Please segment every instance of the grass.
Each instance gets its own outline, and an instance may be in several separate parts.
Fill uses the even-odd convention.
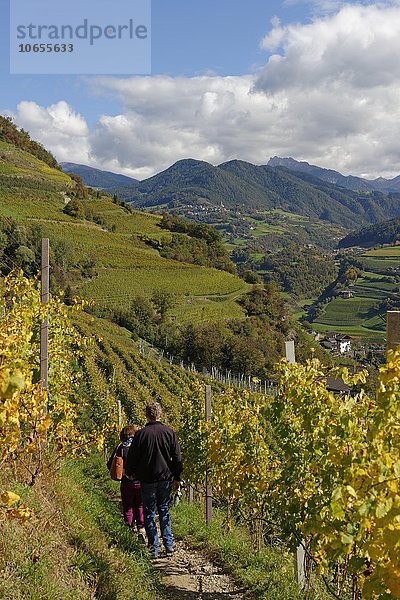
[[[130,259],[123,268],[112,265],[103,266],[98,277],[84,284],[79,291],[86,297],[101,299],[107,297],[117,300],[119,305],[128,304],[135,295],[151,296],[155,289],[165,289],[176,294],[178,305],[183,303],[179,296],[189,296],[195,301],[196,297],[212,297],[224,300],[224,296],[234,293],[245,292],[248,288],[244,282],[230,274],[212,269],[179,263],[165,259],[160,260],[145,253],[135,253],[136,264]]]
[[[389,272],[400,267],[400,246],[391,246],[374,249],[363,253],[362,257],[365,261],[368,271],[384,271]]]
[[[178,538],[183,538],[193,546],[204,550],[225,567],[236,579],[247,587],[257,600],[299,600],[307,597],[299,589],[295,581],[294,566],[294,560],[290,553],[283,548],[266,546],[259,552],[254,551],[250,536],[244,528],[234,527],[228,533],[223,525],[223,516],[217,511],[213,512],[213,521],[210,527],[206,527],[203,511],[198,504],[190,505],[183,501],[173,510],[173,530]],[[327,594],[322,590],[317,593],[311,591],[307,598],[321,600],[327,598]]]
[[[134,235],[141,234],[147,234],[159,237],[168,233],[161,229],[158,225],[161,221],[161,217],[156,215],[135,211],[132,213],[126,211],[119,206],[113,203],[108,199],[103,198],[101,199],[91,199],[86,203],[92,209],[93,213],[104,218],[109,225],[115,225],[117,233],[126,233]]]
[[[0,553],[0,597],[4,600],[88,600],[95,597],[101,600],[123,600],[128,597],[140,600],[152,600],[164,597],[162,589],[143,547],[122,521],[117,501],[118,485],[109,479],[101,457],[95,455],[86,460],[65,462],[60,473],[49,476],[33,488],[14,483],[10,474],[2,474],[1,486],[16,491],[35,509],[35,518],[24,527],[11,523],[1,524]]]
[[[64,205],[64,200],[59,192],[52,190],[42,190],[6,187],[4,185],[0,187],[0,194],[1,214],[12,218],[19,221],[29,219],[67,221],[70,219],[62,212]]]
[[[224,320],[229,312],[229,318],[234,319],[243,317],[243,310],[234,298],[241,295],[240,290],[237,294],[215,297],[211,296],[207,298],[200,298],[186,297],[177,307],[172,309],[170,313],[173,318],[179,319],[179,321],[184,323],[193,322],[198,323]]]
[[[252,287],[232,274],[215,269],[182,263],[161,257],[156,250],[149,247],[135,235],[107,232],[90,222],[73,222],[71,219],[69,223],[41,222],[43,233],[50,238],[50,244],[61,237],[68,244],[73,261],[77,262],[85,256],[94,257],[98,264],[98,276],[80,284],[76,292],[86,298],[94,298],[100,306],[129,306],[133,297],[138,295],[150,297],[156,289],[167,289],[175,294],[175,307],[173,313],[176,317],[184,320],[208,318],[215,320],[243,316],[242,310],[232,297],[240,297]],[[155,230],[157,220],[137,212],[132,215],[124,215],[126,221],[133,220],[132,230],[146,234]]]
[[[382,342],[385,336],[385,333],[383,329],[379,330],[374,330],[369,328],[362,325],[348,326],[344,326],[336,324],[334,325],[328,325],[317,322],[313,322],[312,327],[315,331],[320,332],[339,332],[350,336],[356,338],[362,338],[366,340],[372,341],[376,343],[378,342]]]
[[[119,484],[111,481],[102,458],[95,454],[84,461],[70,461],[65,463],[60,482],[63,487],[62,496],[67,501],[66,518],[72,537],[71,539],[80,552],[80,556],[89,561],[95,568],[98,579],[97,597],[114,599],[135,598],[142,600],[152,600],[156,597],[161,599],[163,595],[160,583],[153,569],[145,548],[123,521],[117,499],[119,495]]]
[[[366,267],[368,271],[379,271],[388,272],[389,274],[399,267],[399,261],[394,258],[379,258],[367,257],[365,260]]]
[[[370,316],[373,309],[374,303],[373,299],[355,297],[348,299],[336,298],[326,305],[325,313],[317,319],[317,322],[323,323],[329,325],[356,325],[361,321],[367,320]]]
[[[378,257],[396,257],[400,259],[400,245],[396,245],[398,246],[390,246],[374,249],[366,252],[362,255],[369,257],[369,256]]]
[[[309,216],[305,216],[294,213],[289,212],[282,209],[274,209],[272,210],[267,212],[266,214],[270,213],[271,214],[278,214],[283,216],[289,219],[294,221],[309,222],[310,220]]]
[[[251,231],[251,235],[255,237],[260,237],[258,236],[266,235],[273,232],[276,233],[284,233],[285,229],[279,225],[275,225],[271,224],[266,221],[260,221],[256,219],[249,217],[245,217],[245,219],[253,229]]]

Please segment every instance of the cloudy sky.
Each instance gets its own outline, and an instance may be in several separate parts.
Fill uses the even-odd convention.
[[[152,75],[131,77],[25,76],[9,75],[6,17],[1,24],[0,112],[13,115],[17,124],[23,127],[55,153],[58,160],[76,162],[127,174],[142,179],[167,167],[177,160],[192,157],[216,164],[236,158],[264,165],[272,155],[289,156],[343,172],[370,177],[399,175],[400,168],[400,1],[360,2],[355,3],[332,0],[286,0],[281,2],[260,0],[152,0]],[[1,0],[2,14],[7,17],[5,0]]]

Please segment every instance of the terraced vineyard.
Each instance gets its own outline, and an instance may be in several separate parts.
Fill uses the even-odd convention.
[[[71,265],[70,274],[74,282],[74,292],[86,298],[94,298],[98,306],[117,307],[129,305],[133,297],[138,295],[151,296],[155,290],[164,289],[175,292],[173,315],[183,320],[216,320],[243,316],[242,310],[235,300],[251,288],[244,281],[231,274],[211,268],[187,264],[161,257],[157,251],[146,244],[145,239],[167,237],[171,235],[159,227],[160,217],[138,211],[130,211],[112,202],[111,198],[106,196],[82,200],[83,205],[95,216],[97,221],[76,219],[63,212],[73,185],[71,177],[46,165],[31,155],[9,144],[0,142],[0,215],[40,226],[41,235],[50,238],[51,248],[56,241],[62,240]],[[83,259],[95,260],[97,275],[84,281],[74,275]]]
[[[15,176],[27,178],[37,181],[41,181],[51,182],[69,187],[71,186],[71,178],[61,171],[53,168],[49,166],[28,152],[18,149],[4,141],[0,141],[0,175]]]
[[[91,397],[92,417],[98,424],[108,426],[110,419],[116,423],[118,410],[118,398],[126,417],[123,421],[144,423],[144,408],[148,402],[155,399],[162,401],[169,423],[174,426],[178,421],[182,395],[192,386],[196,379],[194,375],[166,362],[161,362],[154,357],[141,355],[129,332],[105,320],[91,317],[83,312],[75,316],[75,325],[84,336],[92,340],[92,346],[85,352],[83,369],[85,381],[90,382]]]
[[[382,340],[385,336],[385,311],[380,305],[383,301],[400,290],[400,246],[390,246],[367,251],[361,255],[365,265],[365,269],[358,278],[354,286],[350,288],[355,296],[347,299],[341,298],[335,298],[327,305],[325,311],[313,324],[314,329],[322,331],[333,330],[355,336],[365,337],[374,340]]]

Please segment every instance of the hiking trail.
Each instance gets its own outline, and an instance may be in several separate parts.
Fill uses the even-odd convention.
[[[176,541],[174,555],[166,557],[162,556],[154,561],[154,567],[158,572],[166,589],[168,600],[244,600],[249,597],[244,588],[238,586],[230,576],[226,574],[222,568],[213,562],[200,551],[192,548],[182,541]]]

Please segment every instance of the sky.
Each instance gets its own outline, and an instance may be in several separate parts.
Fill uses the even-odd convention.
[[[218,164],[235,158],[264,165],[272,155],[289,156],[348,174],[371,177],[399,175],[400,168],[400,0],[346,2],[331,0],[153,0],[151,29],[152,51],[151,76],[113,76],[9,75],[9,3],[18,0],[0,0],[0,113],[11,115],[16,122],[55,154],[58,160],[81,163],[143,179],[166,168],[178,160],[190,157]],[[81,0],[90,6],[95,0]]]

